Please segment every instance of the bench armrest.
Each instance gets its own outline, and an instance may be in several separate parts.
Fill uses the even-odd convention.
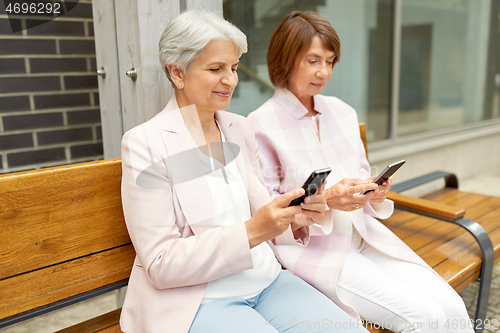
[[[444,178],[445,180],[446,187],[458,188],[458,180],[455,174],[450,173],[442,171],[437,171],[418,177],[396,184],[392,185],[391,190],[392,192],[396,192],[398,193],[429,182],[440,178]]]
[[[427,199],[412,197],[391,191],[387,193],[387,198],[393,201],[396,207],[398,206],[404,208],[410,209],[414,211],[425,213],[446,219],[451,220],[455,220],[460,218],[465,215],[465,209],[451,206],[431,201]]]

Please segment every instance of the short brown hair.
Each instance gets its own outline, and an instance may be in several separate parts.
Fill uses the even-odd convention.
[[[339,61],[340,55],[340,41],[336,32],[327,20],[316,13],[311,11],[302,12],[300,11],[294,11],[289,14],[281,21],[271,37],[267,55],[267,61],[269,74],[271,81],[275,86],[289,88],[289,79],[295,67],[296,63],[310,47],[314,36],[319,36],[322,40],[326,49],[335,53],[335,58],[332,67]]]

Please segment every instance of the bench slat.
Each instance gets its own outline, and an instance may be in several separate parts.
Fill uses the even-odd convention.
[[[87,257],[63,263],[0,281],[0,320],[31,310],[77,295],[112,284],[129,278],[135,254],[132,244],[119,248],[92,255]]]
[[[404,234],[399,230],[396,230],[397,234],[413,249],[420,255],[424,255],[433,249],[448,242],[452,239],[461,235],[470,235],[466,231],[459,227],[452,224],[430,219],[426,217],[421,217],[418,219],[414,219],[411,223],[415,223],[415,228],[418,228],[420,224],[421,231],[418,230],[410,235],[410,231]],[[480,208],[472,208],[468,210],[467,217],[473,220],[477,220],[481,224],[485,224],[483,227],[489,228],[488,224],[493,223],[492,228],[489,232],[492,232],[497,225],[494,215],[500,214],[500,212],[495,209],[491,209],[491,213],[493,217],[494,221],[485,221],[481,216],[483,213]],[[391,226],[390,228],[399,229],[401,228]],[[497,208],[500,207],[500,202],[499,200]],[[419,245],[419,237],[422,238]],[[425,230],[430,230],[430,234]],[[428,223],[431,221],[435,221],[432,223]],[[427,224],[427,228],[423,226]],[[471,235],[469,239],[473,239]]]
[[[477,262],[480,257],[479,249],[472,236],[462,229],[450,223],[439,221],[425,217],[420,217],[412,221],[412,228],[410,229],[408,225],[404,225],[392,230],[399,236],[431,266],[453,286],[460,284],[462,280],[471,274],[462,275],[470,265]],[[448,233],[447,231],[459,234],[458,241],[454,238],[447,238]],[[456,259],[470,252],[470,254],[457,263]],[[445,238],[446,242],[436,242],[435,240],[441,238]],[[418,225],[426,229],[418,231]],[[475,270],[479,271],[481,265],[477,265]],[[400,230],[406,227],[411,230]]]
[[[386,224],[393,232],[416,252],[421,255],[426,253],[425,247],[434,242],[437,238],[441,238],[454,231],[461,232],[460,227],[449,223],[444,223],[434,219],[423,216],[418,216],[417,214],[416,218],[409,221],[398,226],[393,226],[388,220]],[[436,246],[432,246],[433,249]]]
[[[455,288],[463,288],[465,282],[479,275],[481,264],[481,256],[479,247],[472,236],[465,230],[453,224],[406,212],[397,211],[392,217],[382,222],[388,227],[415,251],[432,267]],[[500,247],[499,240],[492,239],[500,227],[498,221],[500,214],[500,198],[492,197],[459,191],[455,189],[446,189],[425,197],[445,204],[466,207],[467,211],[466,217],[476,221],[488,232],[493,242],[496,246],[495,250],[497,259],[500,253]]]
[[[469,233],[457,226],[450,223],[435,220],[425,217],[419,217],[411,222],[397,228],[390,228],[406,243],[453,286],[460,284],[462,279],[469,275],[462,275],[472,264],[476,263],[474,270],[480,271],[480,253],[479,248],[473,237]],[[419,226],[424,229],[419,231]]]
[[[119,160],[83,163],[76,166],[58,167],[45,170],[23,172],[0,177],[0,237],[2,241],[2,251],[0,255],[0,279],[48,266],[82,256],[123,245],[131,242],[124,224],[124,219],[121,204],[120,186],[121,180],[121,165]]]
[[[100,333],[122,333],[121,328],[120,330],[120,326],[118,323],[114,325],[102,330],[98,331]]]
[[[122,332],[119,325],[119,321],[121,312],[121,308],[91,319],[86,321],[61,330],[55,333],[76,333],[99,332],[104,332],[108,333],[117,332]]]
[[[421,257],[434,265],[447,259],[452,258],[459,252],[465,252],[473,253],[473,256],[481,258],[481,253],[478,245],[470,234],[466,232],[461,232],[460,234],[444,244],[438,244],[433,248],[439,252],[432,253],[430,252]],[[480,219],[478,223],[483,227],[485,231],[489,234],[498,229],[498,219],[492,216],[489,218]],[[460,260],[466,259],[464,258]]]
[[[423,197],[430,200],[441,202],[448,205],[463,207],[465,208],[467,212],[478,205],[482,204],[482,201],[489,198],[495,198],[478,194],[465,192],[452,188],[443,188]]]

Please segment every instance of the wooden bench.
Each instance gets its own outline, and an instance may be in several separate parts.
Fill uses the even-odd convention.
[[[464,192],[449,186],[422,198],[409,198],[394,192],[389,192],[388,197],[395,202],[397,208],[392,217],[382,222],[387,226],[419,255],[458,292],[474,281],[481,277],[476,313],[475,322],[480,324],[476,327],[476,332],[482,332],[487,309],[494,263],[498,263],[500,259],[500,198]],[[369,330],[373,332],[391,332],[387,330]],[[397,191],[402,187],[395,186]],[[464,207],[454,209],[449,207]]]
[[[120,187],[121,181],[121,159],[115,159],[2,175],[0,181],[0,327],[1,328],[104,293],[125,286],[131,271],[135,253],[125,226],[121,203]],[[118,324],[119,310],[68,329],[68,332],[100,332],[107,328],[109,332],[121,332]]]
[[[458,190],[458,180],[456,176],[445,172],[438,171],[408,181],[393,185],[387,197],[395,202],[396,211],[388,220],[381,221],[418,254],[458,292],[480,277],[480,285],[475,320],[478,324],[474,330],[478,333],[482,332],[486,315],[494,263],[500,262],[500,198],[477,194],[469,193]],[[421,198],[416,198],[403,195],[399,193],[441,178],[445,179],[445,188]],[[361,136],[367,152],[367,148],[364,124],[360,124]],[[391,332],[383,329],[368,329],[373,333]]]
[[[120,197],[121,163],[119,159],[113,159],[10,174],[0,176],[0,236],[2,240],[0,248],[0,328],[4,327],[118,288],[126,285],[135,255],[124,221]],[[446,188],[421,199],[411,198],[392,192],[388,195],[400,207],[390,219],[383,221],[458,291],[481,276],[483,294],[479,315],[485,314],[484,300],[488,293],[491,280],[491,266],[500,259],[500,198],[462,192],[453,187],[453,176],[446,176],[448,180]],[[119,321],[120,309],[62,330],[61,332],[120,332]],[[470,220],[476,221],[488,234],[494,246],[488,254],[489,265],[482,265],[482,254],[477,242],[469,232],[453,223],[459,220],[470,226],[475,226]],[[419,184],[422,180],[393,186],[396,191]],[[382,329],[368,329],[372,332],[390,332]]]

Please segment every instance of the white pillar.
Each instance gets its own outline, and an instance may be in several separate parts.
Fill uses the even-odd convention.
[[[97,60],[97,68],[104,68],[106,75],[99,77],[99,87],[104,148],[105,158],[120,157],[120,150],[121,138],[126,131],[148,120],[161,111],[173,94],[173,90],[159,63],[158,54],[158,44],[160,37],[169,21],[179,14],[182,9],[193,9],[217,12],[222,16],[222,0],[93,0],[95,33]],[[133,79],[125,73],[132,70],[136,70],[136,78]]]

